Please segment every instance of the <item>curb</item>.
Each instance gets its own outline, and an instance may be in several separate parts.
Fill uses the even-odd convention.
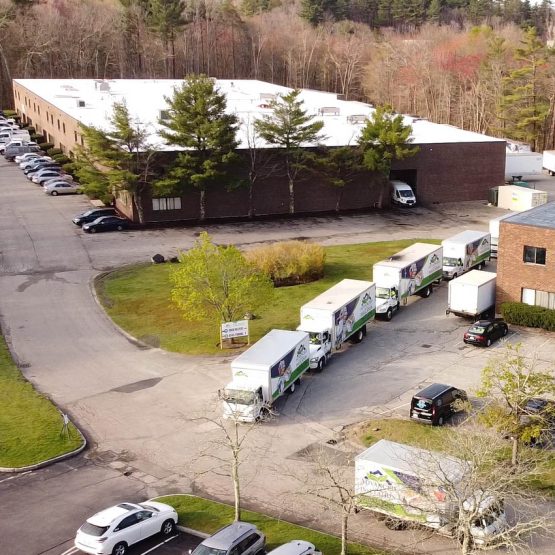
[[[176,528],[177,529],[181,532],[182,532],[204,539],[205,539],[211,536],[209,534],[195,530],[192,529],[181,525],[177,525]]]
[[[88,443],[85,437],[79,428],[74,424],[75,428],[79,434],[83,442],[81,446],[72,451],[40,462],[35,464],[16,468],[4,467],[0,467],[0,473],[18,473],[36,470],[73,457],[79,454],[87,447]]]

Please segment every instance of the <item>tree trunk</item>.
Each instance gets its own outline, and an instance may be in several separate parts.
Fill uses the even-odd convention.
[[[201,188],[200,193],[200,197],[199,216],[200,221],[204,221],[206,217],[206,199],[205,190]]]
[[[235,431],[234,444],[232,466],[232,475],[234,494],[234,505],[235,521],[240,521],[241,517],[240,496],[239,466],[239,453],[239,423],[236,419],[234,422],[234,433]]]
[[[518,461],[518,448],[519,446],[518,441],[519,441],[517,437],[515,435],[512,439],[512,453],[511,462],[512,466],[516,466]]]
[[[341,555],[347,555],[348,530],[348,520],[349,514],[344,508],[342,513],[341,534]]]
[[[254,214],[253,195],[254,186],[254,182],[251,178],[249,181],[248,203],[248,216],[249,218],[253,218]]]
[[[141,193],[138,192],[134,192],[132,196],[135,207],[139,218],[139,222],[144,225],[144,212],[142,204],[142,198]]]
[[[293,179],[289,178],[288,180],[289,190],[289,211],[290,215],[295,213],[295,209],[294,188],[294,183]]]
[[[341,187],[338,189],[338,193],[336,199],[336,205],[335,210],[337,213],[340,212],[340,206],[343,194],[343,187]]]

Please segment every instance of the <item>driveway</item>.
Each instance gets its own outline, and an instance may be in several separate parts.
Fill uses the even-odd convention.
[[[12,165],[2,161],[0,165],[0,315],[6,336],[26,377],[70,414],[92,439],[91,461],[107,470],[127,473],[147,486],[151,494],[183,490],[229,500],[232,495],[229,478],[221,475],[222,468],[214,456],[227,456],[218,422],[217,390],[229,380],[229,356],[208,358],[188,357],[139,347],[117,331],[91,296],[90,282],[99,271],[133,262],[146,261],[158,251],[168,257],[192,245],[199,231],[206,228],[218,243],[254,244],[263,241],[300,237],[310,238],[329,245],[401,238],[444,238],[466,228],[487,229],[488,220],[504,211],[478,203],[377,214],[221,225],[87,235],[71,223],[71,217],[88,206],[85,197],[47,197]],[[313,467],[306,447],[325,445],[328,440],[337,439],[343,426],[377,414],[406,413],[406,404],[413,390],[428,382],[442,380],[471,390],[491,351],[466,347],[460,338],[467,323],[457,318],[445,316],[446,286],[441,286],[430,299],[414,299],[389,323],[373,322],[365,341],[336,355],[323,374],[307,376],[298,392],[279,401],[279,418],[251,432],[244,454],[242,488],[245,501],[253,508],[320,528],[339,531],[339,518],[298,493],[300,486],[294,475],[302,475]],[[360,538],[413,552],[449,553],[452,548],[450,541],[416,532],[393,533],[362,513],[353,518],[353,533]],[[520,332],[509,339],[523,341],[530,352],[535,351],[544,363],[555,358],[553,334]]]

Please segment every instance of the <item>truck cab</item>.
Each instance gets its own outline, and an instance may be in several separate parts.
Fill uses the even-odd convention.
[[[391,199],[393,204],[396,205],[408,207],[412,207],[416,205],[416,198],[412,189],[408,184],[401,181],[393,180],[391,182]]]
[[[310,359],[309,357],[310,368],[321,372],[326,364],[332,351],[332,330],[328,327],[317,321],[305,321],[296,329],[309,333],[309,345]]]
[[[389,321],[392,319],[393,313],[399,309],[400,305],[399,297],[397,289],[394,287],[388,287],[376,286],[376,316],[382,317]]]
[[[254,422],[260,418],[263,412],[268,406],[264,401],[262,388],[248,383],[235,381],[228,384],[224,389],[219,391],[219,396],[222,401],[224,418],[228,418],[235,419],[242,422]]]
[[[461,275],[466,270],[462,258],[450,257],[443,257],[443,277],[446,279],[452,279],[457,277]]]

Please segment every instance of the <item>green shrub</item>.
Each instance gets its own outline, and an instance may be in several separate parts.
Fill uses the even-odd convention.
[[[542,328],[549,331],[555,331],[555,310],[545,308],[516,302],[506,302],[501,305],[501,311],[506,321],[513,324],[531,327]]]
[[[30,139],[38,144],[39,144],[43,143],[45,140],[44,136],[39,134],[30,134]]]
[[[284,241],[256,248],[246,252],[246,258],[263,272],[270,276],[275,286],[293,285],[311,282],[321,278],[324,274],[325,251],[321,245],[299,241]]]
[[[47,151],[50,149],[54,148],[54,144],[46,142],[42,143],[39,143],[39,146],[42,150]]]
[[[27,130],[29,133],[30,134],[34,134],[36,133],[36,129],[32,126],[28,126],[27,129]]]
[[[52,155],[53,160],[63,165],[64,164],[69,163],[72,161],[64,154],[54,154],[56,155]]]
[[[75,178],[76,177],[75,172],[75,166],[73,163],[70,162],[62,164],[62,170],[67,173],[71,175]]]
[[[17,117],[17,112],[14,110],[8,109],[4,109],[3,111],[6,118],[15,118],[16,115]]]
[[[63,154],[63,152],[61,149],[57,148],[51,148],[47,150],[47,154],[50,156],[54,156],[56,155]]]

